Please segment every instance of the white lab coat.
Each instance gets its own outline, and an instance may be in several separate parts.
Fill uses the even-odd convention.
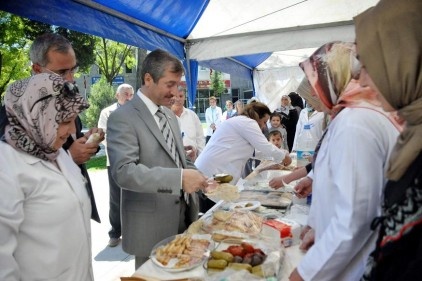
[[[213,131],[210,126],[210,125],[214,123],[216,126],[216,128],[218,128],[220,123],[221,123],[222,114],[222,110],[220,107],[216,106],[215,108],[208,107],[206,110],[205,115],[205,117],[207,125],[207,129],[206,136],[211,136],[213,135]]]
[[[93,280],[91,253],[91,232],[90,228],[91,204],[84,184],[84,180],[79,168],[62,148],[56,162],[60,170],[51,163],[17,150],[5,142],[0,141],[0,184],[2,192],[0,198],[0,280],[8,281],[29,280],[58,280],[62,281]]]
[[[259,152],[259,157],[273,157],[275,162],[280,163],[289,152],[279,149],[267,140],[256,121],[245,116],[236,116],[223,122],[216,131],[195,162],[195,166],[203,173],[207,176],[210,177],[218,173],[227,173],[233,176],[232,183],[236,183],[239,179],[242,171],[248,159],[252,157],[255,149]]]
[[[304,280],[359,280],[363,273],[367,258],[370,253],[374,248],[378,232],[370,230],[370,225],[373,219],[380,214],[382,195],[386,181],[385,171],[390,153],[396,142],[398,131],[386,117],[375,111],[363,108],[344,108],[330,124],[317,156],[313,176],[313,199],[308,220],[308,224],[315,228],[315,243],[306,254],[298,266],[298,271]]]
[[[296,131],[293,145],[292,150],[295,151],[297,150],[296,145],[297,147],[297,141],[300,134],[304,129],[304,125],[309,124],[311,128],[310,127],[310,132],[315,140],[319,141],[323,133],[324,127],[323,129],[324,123],[324,114],[323,112],[313,111],[311,115],[309,117],[307,108],[305,108],[301,110],[298,121],[296,127]]]

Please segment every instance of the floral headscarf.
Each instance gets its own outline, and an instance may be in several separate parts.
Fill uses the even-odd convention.
[[[334,118],[336,114],[346,107],[354,107],[369,108],[377,111],[388,117],[398,130],[403,129],[395,113],[388,113],[383,110],[380,102],[375,91],[368,87],[361,87],[358,80],[361,66],[360,62],[357,60],[356,47],[355,43],[343,42],[331,42],[324,45],[317,50],[306,60],[300,64],[312,87],[324,105],[331,110],[331,117]]]
[[[372,79],[384,97],[398,112],[399,116],[406,120],[406,126],[400,135],[397,143],[391,155],[387,176],[391,181],[400,179],[409,166],[422,150],[422,73],[421,69],[422,61],[422,1],[418,0],[395,1],[389,0],[379,1],[377,6],[366,11],[355,18],[356,30],[356,38],[360,57]]]
[[[29,78],[17,81],[9,86],[6,92],[5,99],[6,114],[10,123],[5,128],[5,138],[8,144],[22,151],[44,160],[53,161],[57,158],[59,152],[52,148],[57,136],[57,131],[59,124],[73,117],[89,106],[80,94],[76,86],[70,82],[66,82],[59,76],[54,74],[42,73]]]

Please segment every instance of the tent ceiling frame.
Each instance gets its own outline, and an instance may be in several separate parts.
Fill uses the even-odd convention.
[[[190,45],[190,58],[198,61],[243,55],[248,55],[266,52],[270,52],[309,48],[320,46],[329,41],[354,41],[354,28],[353,21],[343,21],[339,22],[295,27],[276,29],[259,32],[253,32],[198,39],[187,40]],[[302,39],[307,37],[307,41]],[[260,45],[255,43],[260,41]],[[220,46],[228,46],[223,48]],[[213,50],[210,52],[205,50]]]

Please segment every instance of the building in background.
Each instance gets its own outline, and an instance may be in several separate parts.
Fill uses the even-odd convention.
[[[253,86],[251,82],[246,80],[230,76],[229,74],[223,73],[223,78],[226,90],[221,96],[217,97],[219,105],[223,110],[226,100],[232,100],[233,103],[240,99],[245,102],[253,96]],[[212,90],[210,90],[210,86],[211,82],[210,77],[210,69],[200,66],[199,65],[196,99],[194,108],[192,108],[198,115],[201,120],[204,120],[205,116],[205,111],[209,106],[209,96],[213,95]],[[89,97],[90,89],[93,84],[100,79],[101,75],[98,66],[92,65],[90,74],[82,74],[78,77],[75,80],[83,94]],[[125,83],[135,86],[137,81],[135,68],[131,69],[125,68],[124,73],[119,74],[113,81],[113,85],[117,88],[118,85]],[[182,79],[182,86],[187,87],[184,76]],[[188,107],[188,102],[186,101],[184,106]]]

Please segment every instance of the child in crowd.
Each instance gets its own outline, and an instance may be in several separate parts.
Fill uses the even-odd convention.
[[[280,131],[278,130],[271,130],[268,136],[268,141],[280,149],[285,149],[287,148],[283,147],[283,137]]]
[[[270,118],[270,122],[271,126],[269,129],[270,132],[276,130],[280,132],[283,141],[282,146],[281,148],[284,149],[288,150],[287,137],[287,132],[283,124],[282,123],[282,118],[280,114],[276,112],[275,112],[271,114]],[[268,138],[270,136],[269,134]]]

